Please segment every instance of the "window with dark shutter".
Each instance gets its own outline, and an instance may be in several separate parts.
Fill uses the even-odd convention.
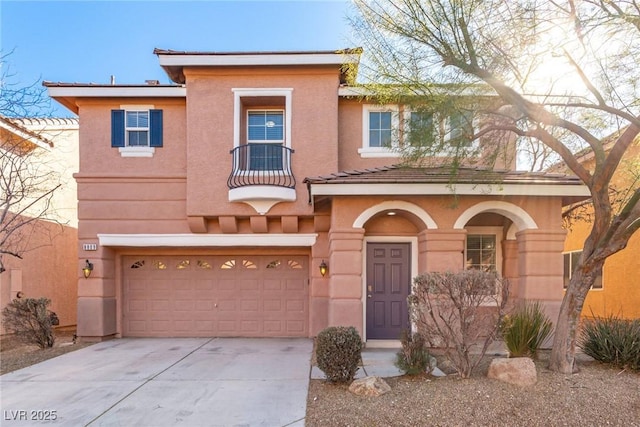
[[[111,110],[111,147],[125,147],[125,110]]]
[[[158,109],[153,109],[149,111],[150,117],[150,141],[149,145],[152,147],[163,147],[163,111]]]

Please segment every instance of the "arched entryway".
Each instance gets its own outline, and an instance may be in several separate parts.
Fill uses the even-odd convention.
[[[437,225],[430,215],[419,206],[405,201],[385,201],[363,211],[354,222],[353,226],[364,229],[363,258],[363,323],[366,340],[398,340],[402,331],[410,328],[410,323],[407,300],[410,293],[412,279],[420,272],[418,249],[420,236],[428,229],[437,229]]]

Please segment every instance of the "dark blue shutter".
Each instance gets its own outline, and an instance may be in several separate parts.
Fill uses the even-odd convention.
[[[111,147],[125,147],[125,114],[124,110],[111,110]]]
[[[150,147],[163,147],[163,110],[153,109],[150,112]]]

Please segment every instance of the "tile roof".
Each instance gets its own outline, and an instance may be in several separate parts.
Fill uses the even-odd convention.
[[[571,175],[536,172],[493,170],[478,168],[459,168],[453,177],[451,168],[441,167],[410,167],[399,165],[387,166],[358,170],[341,171],[327,175],[304,178],[304,184],[390,184],[397,183],[401,184],[418,183],[422,184],[437,183],[449,183],[453,181],[457,183],[466,183],[481,184],[485,183],[536,184],[583,185],[577,177]]]
[[[25,139],[29,140],[37,145],[53,147],[54,145],[53,141],[42,136],[36,132],[30,130],[26,127],[24,122],[20,119],[15,119],[0,115],[0,127],[1,127]]]

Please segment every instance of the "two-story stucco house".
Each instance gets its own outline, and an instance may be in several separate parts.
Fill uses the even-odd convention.
[[[406,301],[414,275],[427,271],[459,270],[471,266],[494,269],[511,281],[514,298],[542,300],[551,314],[556,313],[563,295],[563,251],[562,206],[588,194],[578,180],[561,175],[529,174],[507,170],[495,172],[502,177],[500,186],[484,185],[482,175],[471,169],[460,169],[454,208],[448,174],[437,168],[399,168],[400,156],[388,143],[398,122],[399,105],[377,105],[348,85],[347,74],[358,67],[360,49],[337,51],[245,53],[154,51],[173,84],[117,85],[45,83],[52,97],[80,116],[80,169],[76,176],[79,196],[78,335],[88,340],[119,336],[280,336],[311,337],[329,325],[354,325],[368,342],[398,339],[402,329],[410,327]],[[80,270],[89,261],[94,267],[86,280]]]

